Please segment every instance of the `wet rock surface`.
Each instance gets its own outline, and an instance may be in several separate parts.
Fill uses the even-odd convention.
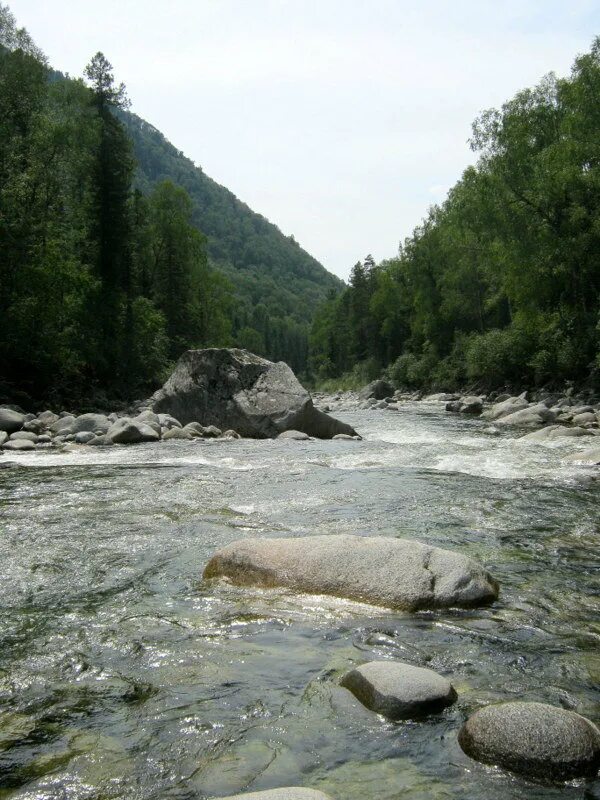
[[[439,548],[434,548],[413,540],[347,535],[329,535],[297,538],[252,539],[236,541],[216,552],[205,568],[204,578],[226,577],[236,584],[272,587],[283,586],[308,593],[327,594],[389,607],[411,610],[456,606],[473,606],[493,601],[498,595],[498,584],[481,565],[464,555]]]
[[[530,702],[509,702],[480,709],[468,719],[459,732],[459,742],[465,753],[476,760],[497,765],[518,773],[554,780],[567,780],[582,776],[594,777],[600,767],[600,731],[591,721],[573,712],[542,703]]]

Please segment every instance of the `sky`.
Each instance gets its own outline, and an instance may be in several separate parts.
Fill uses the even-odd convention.
[[[576,55],[586,51],[600,30],[600,0],[209,0],[102,0],[4,0],[58,69],[79,77],[93,54],[101,49],[113,64],[116,82],[125,81],[133,111],[151,123],[210,176],[291,235],[332,272],[346,279],[353,263],[370,253],[378,260],[394,256],[400,244],[476,158],[468,143],[473,119],[484,109],[498,106],[551,71],[566,76]]]

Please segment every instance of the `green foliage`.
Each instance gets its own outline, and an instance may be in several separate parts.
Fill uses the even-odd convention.
[[[354,268],[350,284],[341,296],[329,299],[317,312],[311,336],[310,362],[317,377],[329,378],[345,374],[353,362],[369,357],[389,366],[387,374],[401,386],[456,388],[471,380],[489,388],[505,383],[533,383],[596,380],[599,344],[597,330],[600,301],[600,110],[600,42],[597,38],[589,53],[576,59],[570,78],[545,77],[536,88],[521,92],[499,110],[486,111],[474,124],[472,147],[481,154],[477,166],[467,169],[442,206],[432,208],[424,221],[404,243],[397,258],[377,266],[366,262]]]

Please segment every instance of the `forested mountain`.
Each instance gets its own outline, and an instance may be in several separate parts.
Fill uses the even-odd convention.
[[[378,374],[384,366],[398,385],[450,389],[472,384],[489,389],[505,384],[517,386],[575,381],[600,386],[600,38],[594,42],[590,52],[576,59],[569,78],[545,77],[537,87],[523,91],[498,110],[486,111],[474,124],[471,145],[480,155],[476,166],[468,168],[442,205],[433,207],[421,225],[405,241],[397,257],[378,265],[369,258],[354,267],[348,289],[322,306],[313,325],[311,363],[320,380],[346,375],[346,382],[361,382]]]
[[[128,399],[159,382],[185,348],[239,344],[267,356],[284,359],[300,372],[306,368],[308,326],[316,303],[341,284],[293,241],[203,174],[148,124],[129,113],[124,86],[115,84],[110,63],[98,52],[85,70],[86,81],[69,79],[50,69],[42,52],[15,20],[8,7],[0,5],[0,371],[0,401],[74,401],[107,395]]]
[[[285,237],[276,226],[252,210],[232,193],[205,175],[203,171],[165,139],[157,129],[129,111],[122,111],[120,115],[133,142],[137,163],[136,184],[147,195],[156,184],[165,179],[171,180],[188,192],[193,204],[192,222],[207,238],[207,250],[211,263],[230,279],[235,296],[235,306],[232,313],[232,335],[235,342],[269,358],[286,360],[298,371],[305,371],[308,341],[308,326],[318,305],[333,290],[340,291],[343,283],[328,272],[291,237]]]

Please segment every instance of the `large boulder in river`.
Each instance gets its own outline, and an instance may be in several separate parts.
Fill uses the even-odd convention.
[[[407,719],[439,712],[456,701],[457,694],[450,682],[445,678],[432,670],[394,661],[374,661],[359,666],[342,677],[341,685],[349,690],[366,707],[392,720]]]
[[[484,763],[498,765],[514,772],[546,779],[567,780],[582,776],[595,777],[600,767],[600,731],[591,721],[573,712],[542,703],[532,702],[509,702],[482,708],[469,718],[459,732],[459,742],[466,755]]]
[[[498,584],[477,562],[462,554],[429,546],[414,540],[350,535],[313,535],[300,538],[262,538],[236,541],[217,551],[205,567],[204,578],[226,577],[236,584],[272,587],[286,587],[307,593],[331,595],[388,607],[412,610],[457,606],[466,607],[490,602],[498,596]]]
[[[321,438],[331,438],[338,433],[356,434],[353,428],[316,409],[309,394],[301,385],[288,365],[282,362],[274,363],[245,350],[211,348],[202,350],[190,350],[183,354],[167,382],[150,400],[152,408],[156,413],[169,413],[184,424],[196,421],[205,426],[213,425],[223,430],[234,429],[243,437],[256,438],[273,438],[283,431],[293,429]]]
[[[499,402],[494,403],[490,408],[483,412],[482,417],[490,421],[494,421],[527,408],[529,404],[525,397],[525,393],[517,397],[509,397]]]
[[[9,434],[21,430],[25,422],[25,416],[19,412],[6,408],[0,408],[0,431],[3,431]]]
[[[105,435],[112,443],[119,444],[132,444],[136,443],[158,441],[161,435],[150,425],[135,419],[124,417],[114,422]]]

